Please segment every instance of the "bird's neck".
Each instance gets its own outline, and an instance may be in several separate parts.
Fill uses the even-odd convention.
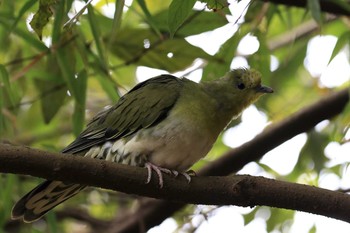
[[[220,125],[221,130],[227,126],[231,121],[240,115],[245,106],[241,101],[232,90],[232,87],[229,87],[226,83],[226,85],[221,82],[213,81],[209,82],[203,82],[203,88],[207,94],[211,99],[215,101],[215,108],[212,110],[214,114],[216,120],[215,122]]]
[[[225,83],[217,81],[210,81],[212,82],[207,82],[203,83],[203,86],[206,91],[212,98],[216,100],[217,104],[217,111],[221,113],[231,119],[238,116],[242,111],[245,107],[247,105],[243,103],[241,98],[238,98],[237,93],[233,92],[231,87]]]

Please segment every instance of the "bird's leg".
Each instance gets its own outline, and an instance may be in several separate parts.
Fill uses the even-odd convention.
[[[174,175],[174,177],[176,177],[180,174],[184,176],[188,182],[189,184],[191,181],[191,176],[196,176],[196,173],[192,170],[190,170],[186,172],[179,172],[175,170],[171,170],[166,168],[160,167],[150,162],[146,162],[145,164],[145,168],[146,166],[148,172],[148,176],[146,182],[146,184],[150,183],[152,174],[152,170],[153,170],[157,173],[159,181],[159,185],[161,189],[162,188],[164,183],[163,180],[163,176],[162,172],[166,173],[167,174]]]
[[[190,175],[185,172],[183,172],[179,173],[179,174],[183,175],[186,179],[189,184],[191,182],[191,178]]]
[[[145,165],[148,171],[148,175],[146,183],[147,185],[151,180],[152,170],[153,170],[157,173],[159,180],[159,185],[161,189],[163,186],[163,177],[162,172],[169,174],[174,174],[173,171],[165,168],[160,167],[149,162],[146,162]]]
[[[185,172],[181,172],[180,174],[184,176],[188,182],[189,183],[190,183],[192,178],[190,177],[195,176],[196,176],[196,174],[194,170],[189,170]]]

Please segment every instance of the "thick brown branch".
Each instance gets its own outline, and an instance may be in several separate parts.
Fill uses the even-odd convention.
[[[164,174],[165,185],[161,190],[158,186],[155,178],[151,184],[145,184],[147,173],[146,169],[80,157],[52,153],[24,147],[1,144],[0,151],[0,171],[6,173],[27,174],[44,178],[100,187],[125,192],[184,203],[218,205],[230,205],[247,206],[266,205],[274,207],[304,211],[322,215],[350,222],[350,216],[347,212],[350,208],[350,196],[345,194],[305,185],[291,183],[259,177],[254,177],[247,175],[242,175],[219,177],[194,177],[189,185],[183,177],[174,178]]]
[[[272,125],[258,136],[240,147],[230,151],[197,173],[201,175],[226,175],[240,169],[249,162],[260,159],[265,153],[300,133],[307,131],[323,120],[331,118],[339,114],[349,101],[349,91],[346,89],[335,93],[299,111],[283,121]],[[159,224],[168,217],[172,215],[177,211],[181,209],[185,204],[174,203],[158,200],[147,202],[147,207],[142,206],[135,211],[136,215],[131,213],[120,219],[116,219],[109,228],[110,232],[134,232],[138,231],[140,222],[142,222],[144,227],[148,229]]]
[[[320,6],[322,11],[334,14],[346,15],[350,15],[349,7],[349,1],[334,1],[324,0],[320,0]],[[271,2],[277,4],[283,4],[283,5],[299,7],[306,8],[307,4],[307,0],[260,0],[266,2]],[[347,5],[348,9],[345,8],[347,7],[343,7],[342,4]],[[342,2],[341,4],[337,4],[337,2]]]

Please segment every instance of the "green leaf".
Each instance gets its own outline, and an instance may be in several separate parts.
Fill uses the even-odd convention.
[[[230,70],[230,65],[232,60],[236,53],[237,48],[241,38],[245,36],[247,32],[243,32],[245,31],[243,29],[241,33],[237,33],[234,35],[222,45],[219,51],[215,56],[218,61],[219,62],[214,62],[210,63],[204,68],[203,73],[203,80],[213,80],[218,78],[222,76],[227,72]]]
[[[285,80],[289,79],[294,76],[295,71],[301,66],[302,66],[306,55],[307,47],[307,40],[303,40],[305,41],[299,41],[299,43],[298,44],[294,44],[288,47],[287,54],[284,54],[283,59],[283,60],[279,59],[281,60],[281,64],[279,65],[278,69],[273,72],[272,75],[271,79],[277,78],[281,81],[279,82],[274,82],[275,86],[277,89],[284,84],[285,84],[283,80]]]
[[[317,231],[317,229],[315,225],[313,225],[313,226],[309,231],[309,233],[316,233]]]
[[[170,5],[169,8],[168,21],[170,36],[173,37],[176,32],[179,28],[185,21],[189,15],[196,1],[197,0],[173,0]]]
[[[344,9],[348,12],[349,15],[350,13],[350,5],[347,1],[337,0],[329,0],[329,2],[340,7]]]
[[[114,83],[109,79],[100,75],[98,75],[96,76],[101,86],[108,96],[112,101],[112,102],[116,102],[120,97],[118,93],[118,91],[116,87],[115,83]]]
[[[77,91],[74,84],[75,68],[75,57],[74,50],[70,50],[66,48],[57,50],[56,55],[59,66],[62,73],[62,75],[68,87],[70,92],[75,99],[77,95],[76,93],[78,90]]]
[[[297,165],[302,167],[298,168],[300,172],[304,172],[309,166],[310,168],[310,163],[314,163],[314,167],[313,170],[319,173],[321,172],[327,159],[324,153],[324,148],[328,145],[329,141],[329,137],[328,137],[322,133],[317,132],[313,130],[308,133],[308,138],[300,153],[301,155],[299,158]],[[309,158],[307,159],[303,158],[305,157]]]
[[[271,232],[275,230],[280,230],[281,233],[282,231],[281,232],[282,229],[281,228],[285,222],[290,221],[292,220],[294,215],[294,211],[290,210],[274,208],[270,208],[270,212],[271,212],[270,218],[266,221],[266,228],[267,232]]]
[[[12,26],[12,29],[16,27],[18,23],[21,19],[37,1],[38,0],[30,0],[28,1],[23,5],[18,14],[18,15],[15,20]]]
[[[176,33],[180,37],[185,37],[198,34],[216,29],[227,24],[228,22],[225,16],[217,13],[202,11],[198,11],[192,10],[189,17],[188,23],[184,24],[180,27]],[[168,11],[166,10],[159,13],[154,16],[154,21],[158,28],[162,31],[167,31],[168,29],[167,19],[168,15]]]
[[[74,85],[80,90],[77,94],[75,103],[74,107],[73,122],[73,132],[77,137],[82,130],[84,126],[85,114],[86,92],[87,88],[87,75],[86,70],[81,70],[78,74],[75,79]]]
[[[150,13],[148,9],[145,1],[143,0],[137,0],[138,3],[146,17],[148,23],[151,27],[156,33],[160,38],[161,36],[161,35],[160,31],[157,26],[155,22],[154,23],[154,19]]]
[[[49,123],[57,113],[64,103],[65,98],[67,94],[66,95],[66,90],[65,85],[63,81],[59,76],[52,74],[47,74],[47,80],[37,79],[35,81],[36,86],[41,94],[41,108],[45,124]]]
[[[5,93],[6,93],[12,105],[15,105],[16,101],[18,98],[18,97],[13,89],[11,84],[10,83],[9,75],[5,67],[5,66],[0,64],[0,89],[2,89],[4,90],[0,92],[3,93],[0,97],[0,99],[2,95],[5,99]]]
[[[57,44],[60,42],[62,35],[62,29],[63,19],[65,15],[65,9],[66,1],[60,1],[55,11],[55,16],[53,24],[51,38],[52,36],[52,42],[53,44]]]
[[[51,9],[56,3],[56,0],[40,0],[39,3],[39,7],[38,11],[34,14],[33,18],[30,22],[30,24],[32,28],[36,33],[39,37],[41,40],[42,36],[42,33],[43,29],[47,24],[49,22],[49,18],[53,15],[53,13]]]
[[[271,77],[270,64],[271,58],[270,51],[267,44],[266,34],[259,31],[258,30],[255,34],[257,37],[259,41],[259,48],[257,52],[253,55],[249,57],[249,65],[253,68],[259,70],[259,71],[262,75],[264,78],[265,83],[270,75]]]
[[[255,219],[256,212],[260,209],[260,206],[256,206],[252,211],[248,213],[243,215],[244,220],[244,224],[245,226],[249,224],[249,223]]]
[[[7,122],[4,114],[3,113],[3,109],[6,108],[10,107],[12,110],[16,108],[15,106],[18,106],[19,101],[20,101],[19,91],[16,84],[15,83],[11,83],[8,72],[4,65],[0,64],[0,133],[2,133],[7,127]]]
[[[17,27],[16,28],[12,28],[12,22],[11,24],[5,19],[0,17],[0,22],[1,26],[8,30],[12,30],[12,34],[16,35],[17,36],[21,39],[21,41],[30,46],[39,50],[39,51],[43,51],[48,49],[44,44],[35,37],[32,36],[32,33],[31,33],[27,30],[22,29]],[[9,34],[11,33],[9,32],[8,32]]]
[[[311,14],[315,21],[320,25],[322,25],[322,14],[319,0],[307,0],[307,6],[308,8],[311,12]]]
[[[346,44],[349,44],[350,46],[350,31],[346,31],[340,36],[339,36],[335,46],[333,50],[332,54],[328,63],[329,64],[339,52],[343,49]]]
[[[97,17],[95,16],[94,9],[90,4],[88,7],[88,17],[89,23],[94,39],[95,45],[96,43],[97,52],[99,56],[99,62],[105,73],[108,74],[108,64],[107,57],[105,53],[105,49],[101,35],[100,29],[98,23]]]
[[[182,38],[169,40],[171,39],[162,40],[149,30],[145,29],[127,29],[120,32],[120,36],[116,40],[111,48],[111,52],[118,57],[125,61],[126,64],[130,64],[141,65],[159,69],[163,69],[172,72],[182,70],[190,66],[196,58],[202,58],[209,61],[215,61],[215,58],[206,53],[201,49],[192,45]]]
[[[112,27],[111,31],[111,35],[110,42],[108,43],[113,43],[113,42],[118,30],[119,30],[122,21],[123,9],[125,4],[125,0],[118,0],[120,1],[116,1],[115,8],[115,12],[114,14]]]
[[[218,10],[220,10],[229,6],[229,4],[227,0],[201,0],[201,2],[207,3],[207,8],[215,11]]]

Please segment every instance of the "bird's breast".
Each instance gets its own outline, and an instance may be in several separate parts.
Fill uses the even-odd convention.
[[[207,154],[211,148],[216,138],[210,137],[197,125],[192,120],[169,116],[168,118],[157,125],[146,129],[141,129],[135,134],[127,139],[119,139],[115,141],[109,141],[100,146],[92,147],[84,156],[135,166],[144,166],[145,162],[150,162],[158,166],[181,172],[186,171],[196,162]]]

